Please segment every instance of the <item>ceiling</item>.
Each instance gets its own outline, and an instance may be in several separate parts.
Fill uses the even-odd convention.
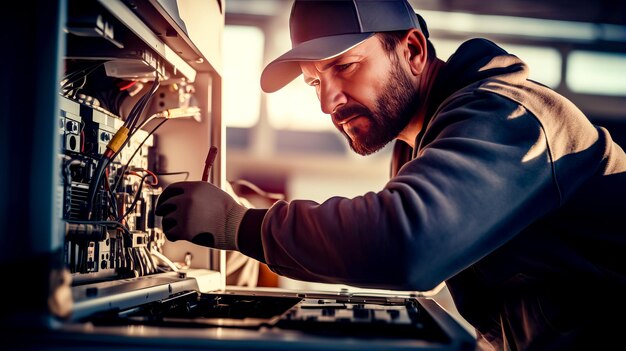
[[[477,14],[500,15],[559,20],[626,25],[626,0],[495,0],[408,0],[416,11],[423,10],[458,12]],[[284,14],[288,11],[293,0],[225,0],[226,12],[265,15],[271,15]]]
[[[416,11],[423,10],[462,12],[476,14],[499,15],[558,20],[577,21],[593,23],[600,23],[626,25],[626,0],[589,0],[583,1],[561,0],[496,0],[492,1],[484,0],[409,0]]]

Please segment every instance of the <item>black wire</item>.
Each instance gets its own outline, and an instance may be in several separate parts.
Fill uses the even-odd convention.
[[[124,126],[128,128],[129,130],[132,129],[132,125],[134,122],[138,117],[139,112],[138,111],[143,109],[145,105],[145,98],[148,93],[147,93],[141,97],[135,104],[126,118]]]
[[[87,201],[88,201],[87,206],[89,219],[92,219],[93,204],[98,187],[105,169],[109,164],[124,148],[129,142],[133,133],[132,129],[138,117],[129,116],[126,122],[132,117],[131,126],[127,127],[130,131],[129,135],[117,151],[109,158],[108,158],[103,155],[98,163],[98,167],[95,174],[95,182],[91,182],[90,184]],[[137,110],[139,115],[142,113],[146,103],[154,94],[158,88],[159,84],[158,77],[156,77],[152,89],[141,98],[140,103],[136,104],[131,112],[132,115],[139,104],[143,105]]]
[[[108,61],[104,61],[71,73],[65,76],[64,80],[67,80],[62,87],[63,90],[67,90],[72,85],[77,82],[81,79],[86,79],[87,76]],[[85,82],[81,87],[77,88],[73,88],[72,90],[76,90],[74,96],[76,95],[77,91],[84,87]],[[78,78],[74,78],[75,75]]]
[[[131,132],[133,131],[136,124],[142,112],[145,108],[148,99],[146,98],[150,93],[150,91],[140,98],[131,111],[127,119],[128,123],[127,125]]]
[[[98,166],[94,175],[94,177],[90,183],[89,190],[87,198],[87,212],[89,220],[93,220],[93,214],[92,214],[95,196],[95,194],[99,186],[102,179],[102,175],[105,173],[104,171],[109,164],[111,160],[103,155],[98,162]]]
[[[118,234],[116,239],[116,267],[119,268],[124,268],[126,267],[126,263],[125,258],[123,253],[124,249],[124,245],[123,236],[120,234]]]
[[[72,72],[63,77],[63,80],[67,80],[86,71],[90,71],[90,72],[102,65],[108,61],[101,61],[103,62],[98,62],[94,64],[90,65],[78,70]]]
[[[71,166],[75,165],[79,165],[83,163],[82,161],[74,159],[68,159],[70,160],[66,160],[66,164],[64,165],[62,173],[63,175],[64,181],[66,185],[70,186],[72,181]]]
[[[129,158],[127,162],[118,172],[117,179],[112,188],[114,192],[117,189],[129,166],[132,160],[143,145],[154,132],[165,123],[169,119],[164,119],[151,130],[148,134],[141,142],[138,146],[133,154]],[[142,186],[145,179],[149,174],[143,176],[138,190],[131,206],[123,215],[117,218],[118,221],[120,221],[126,217],[135,207],[139,197],[141,193]]]
[[[153,84],[148,92],[142,96],[138,102],[133,108],[129,114],[126,125],[132,135],[135,131],[135,128],[139,119],[143,112],[147,104],[150,99],[156,92],[160,84],[158,77],[155,77]]]
[[[77,89],[72,85],[82,79],[85,79],[87,75],[94,71],[92,70],[88,70],[90,71],[78,76],[78,73],[81,73],[87,71],[85,70],[87,69],[76,72],[76,77],[71,77],[71,81],[68,74],[68,77],[64,84],[63,82],[62,89],[65,90],[73,90]]]
[[[149,173],[147,174],[142,176],[137,190],[135,194],[135,196],[131,205],[126,211],[125,213],[116,219],[116,221],[120,222],[132,212],[136,206],[141,195],[142,188],[146,178],[153,175]]]
[[[167,121],[170,119],[164,119],[151,130],[148,134],[141,142],[135,150],[134,152],[129,158],[126,164],[122,167],[121,171],[122,172],[118,171],[118,177],[114,184],[114,190],[115,188],[116,190],[120,183],[122,178],[124,177],[125,173],[128,168],[130,164],[130,163],[137,153],[152,134]]]
[[[184,180],[187,180],[190,174],[190,172],[188,171],[182,171],[180,172],[171,172],[155,173],[155,175],[160,176],[177,175],[185,174],[186,176]]]
[[[135,125],[133,125],[134,128],[136,124],[142,114],[143,110],[150,99],[157,91],[160,86],[160,82],[158,78],[158,76],[156,76],[152,86],[149,92],[145,95],[146,99],[144,103],[144,106],[142,106],[142,109],[138,115],[136,120],[135,121]]]
[[[117,201],[112,187],[109,187],[109,188],[108,192],[110,205],[109,208],[111,210],[110,214],[115,219],[118,215]]]
[[[85,224],[102,225],[108,227],[112,227],[121,228],[124,232],[125,234],[130,235],[132,235],[131,234],[128,228],[122,223],[118,221],[92,221],[70,220],[64,220],[68,223],[75,224]]]
[[[126,120],[125,125],[129,130],[129,134],[122,146],[118,150],[111,158],[113,161],[117,156],[124,148],[130,141],[135,132],[134,128],[138,118],[142,113],[146,103],[154,94],[159,85],[159,81],[155,79],[155,83],[153,84],[153,88],[141,98],[139,102],[133,107],[133,109]],[[138,112],[134,113],[136,108],[139,108]],[[144,106],[137,107],[142,104]]]

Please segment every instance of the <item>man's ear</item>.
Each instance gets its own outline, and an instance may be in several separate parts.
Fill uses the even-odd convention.
[[[412,73],[417,76],[422,73],[426,65],[427,59],[427,42],[425,37],[421,31],[417,29],[410,29],[405,35],[402,42],[405,48],[404,52],[405,54],[405,58],[410,67]]]

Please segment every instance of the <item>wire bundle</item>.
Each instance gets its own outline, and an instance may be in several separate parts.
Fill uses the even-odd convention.
[[[151,97],[154,95],[160,84],[158,78],[155,78],[152,87],[147,93],[142,96],[132,109],[125,121],[124,125],[120,128],[109,142],[106,150],[100,159],[93,180],[90,184],[87,202],[87,215],[90,220],[95,220],[93,209],[94,201],[96,192],[100,185],[105,170],[111,162],[121,151],[128,143],[133,135],[135,134],[142,124],[138,124],[140,117],[143,113],[146,106]]]

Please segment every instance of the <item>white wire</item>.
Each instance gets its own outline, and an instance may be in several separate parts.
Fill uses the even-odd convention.
[[[239,179],[231,182],[231,183],[240,185],[245,186],[257,193],[257,194],[269,199],[280,200],[284,200],[284,195],[279,193],[275,193],[267,192],[261,189],[256,185],[249,181],[243,179]]]
[[[154,248],[150,250],[151,254],[158,258],[160,260],[173,270],[174,272],[178,272],[179,269],[178,268],[171,260],[155,249]]]

